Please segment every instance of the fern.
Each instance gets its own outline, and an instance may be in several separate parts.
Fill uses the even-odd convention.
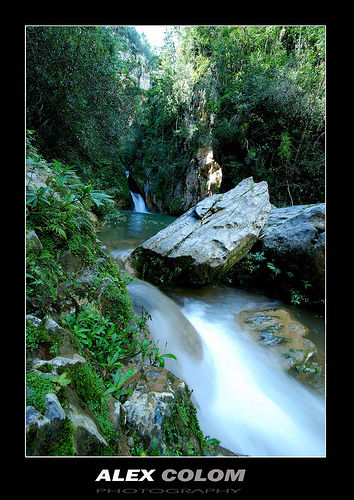
[[[60,226],[54,223],[52,223],[47,226],[48,230],[55,233],[66,240],[67,239],[67,235],[65,231],[62,226]]]

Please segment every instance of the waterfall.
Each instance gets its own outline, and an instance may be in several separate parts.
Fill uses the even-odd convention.
[[[133,212],[149,213],[149,211],[144,200],[140,194],[130,191],[131,196],[133,200],[134,206]]]
[[[134,204],[134,208],[133,211],[135,212],[146,213],[150,213],[146,204],[143,198],[140,194],[130,191],[130,194],[132,198]],[[126,175],[128,179],[129,177],[130,171],[126,170]]]

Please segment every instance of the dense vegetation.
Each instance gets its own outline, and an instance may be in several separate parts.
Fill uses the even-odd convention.
[[[127,134],[137,106],[140,101],[140,90],[132,74],[139,69],[139,62],[134,58],[138,36],[133,28],[117,27],[74,26],[70,27],[38,27],[28,27],[26,35],[26,80],[27,128],[35,131],[39,151],[48,159],[56,158],[75,166],[82,178],[106,190],[122,206],[130,200],[123,163],[120,152],[122,139]],[[139,50],[143,50],[149,55],[149,48],[140,40]]]
[[[97,452],[115,455],[122,452],[116,448],[117,435],[108,420],[105,404],[111,395],[119,399],[127,393],[123,386],[132,373],[123,370],[124,363],[137,356],[153,365],[164,367],[165,359],[174,355],[161,352],[148,336],[146,313],[135,315],[126,287],[129,279],[105,252],[96,237],[93,219],[111,213],[112,206],[127,209],[131,202],[126,170],[130,169],[137,182],[148,178],[163,211],[177,215],[184,204],[170,196],[172,186],[184,181],[188,164],[201,146],[210,146],[223,171],[222,192],[229,190],[244,178],[252,175],[255,181],[267,180],[272,203],[279,205],[324,202],[324,91],[325,36],[323,27],[279,26],[199,26],[171,28],[160,56],[153,55],[148,44],[131,26],[29,26],[26,33],[26,172],[27,274],[26,313],[41,318],[53,317],[75,340],[75,347],[88,363],[69,374],[63,372],[56,376],[28,373],[28,403],[40,411],[44,410],[44,394],[57,393],[63,405],[66,385],[73,387],[95,416],[110,448]],[[44,328],[27,324],[26,355],[40,354],[47,360],[60,353],[60,342]],[[179,430],[181,421],[198,435],[204,449],[208,444],[203,437],[193,410],[181,399],[171,409],[173,417],[164,431],[172,443],[180,441]],[[70,455],[74,453],[71,441],[66,438],[72,431],[67,420],[56,445],[47,452],[52,455]],[[260,254],[254,253],[244,260],[244,273],[260,265]],[[151,72],[151,88],[144,91],[138,83],[141,71]],[[38,189],[32,179],[43,174],[46,182]],[[182,446],[169,450],[174,454],[193,454]],[[91,273],[87,283],[82,275],[83,268]],[[146,450],[129,450],[133,453],[146,454]],[[266,262],[273,273],[280,271]],[[42,367],[43,372],[51,369],[49,365]],[[141,54],[146,62],[142,68]],[[98,308],[98,296],[103,300]]]
[[[28,27],[27,35],[27,127],[36,132],[39,150],[48,158],[58,158],[75,165],[83,179],[108,191],[122,207],[128,206],[130,199],[125,170],[131,166],[136,178],[149,178],[163,211],[178,214],[179,201],[170,199],[170,186],[184,179],[187,165],[200,146],[207,145],[213,149],[215,158],[223,170],[222,192],[227,191],[247,176],[268,181],[272,203],[276,206],[324,202],[325,113],[325,28],[320,26],[191,26],[171,27],[164,48],[159,56],[153,56],[148,43],[131,27]],[[141,71],[141,64],[135,56],[140,53],[146,58],[146,70],[151,71],[152,85],[149,91],[142,90],[133,76]],[[133,57],[125,57],[128,50]]]
[[[265,180],[269,183],[271,201],[278,206],[294,204],[324,202],[324,154],[325,32],[322,26],[258,26],[254,27],[222,26],[177,27],[161,58],[159,69],[154,75],[154,84],[137,123],[135,140],[132,144],[132,160],[137,170],[143,165],[162,193],[168,179],[183,175],[185,166],[199,146],[208,145],[214,150],[214,156],[223,169],[222,192],[227,191],[247,176],[253,175],[256,181]],[[166,199],[165,210],[172,207]]]

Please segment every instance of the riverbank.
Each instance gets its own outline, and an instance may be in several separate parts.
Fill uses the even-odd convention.
[[[205,289],[196,301],[191,295],[169,296],[150,284],[134,279],[116,265],[114,253],[129,250],[170,223],[170,218],[156,214],[124,212],[112,225],[97,227],[98,219],[89,211],[111,201],[103,193],[93,192],[83,185],[72,170],[57,162],[49,163],[32,156],[28,178],[27,250],[26,415],[27,455],[52,456],[217,455],[291,456],[323,454],[323,404],[320,390],[305,387],[297,372],[295,378],[278,366],[277,356],[263,349],[237,326],[236,315],[257,305],[280,305],[273,299],[264,299],[232,287],[225,288],[219,298],[214,289]],[[261,422],[258,415],[261,408],[269,410]],[[113,239],[108,246],[105,234],[106,229]],[[308,436],[305,440],[293,439],[299,434]]]

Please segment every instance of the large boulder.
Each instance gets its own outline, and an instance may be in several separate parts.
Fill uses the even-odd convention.
[[[234,284],[257,289],[272,295],[297,304],[304,302],[321,305],[324,299],[325,275],[325,203],[310,205],[301,205],[279,208],[273,206],[267,223],[260,233],[259,238],[248,255],[232,268],[227,278]]]
[[[211,196],[204,199],[167,227],[145,242],[131,253],[130,260],[140,276],[149,281],[160,284],[171,281],[197,285],[210,283],[219,279],[239,260],[248,252],[257,239],[262,229],[268,220],[271,209],[267,183],[263,181],[256,184],[250,176],[245,179],[234,188],[226,193]]]
[[[285,261],[303,261],[303,257],[310,258],[314,265],[314,270],[322,274],[324,273],[325,215],[325,203],[314,205],[300,205],[296,206],[272,209],[268,222],[262,233],[264,250],[269,253],[276,254],[279,260]]]

